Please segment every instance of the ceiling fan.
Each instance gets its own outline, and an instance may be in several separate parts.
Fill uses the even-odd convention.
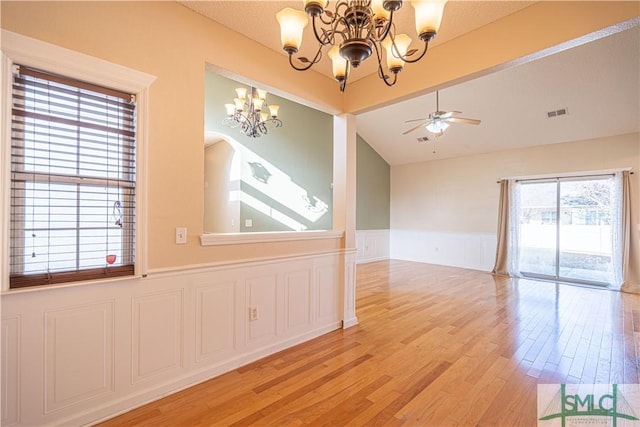
[[[410,133],[423,126],[430,132],[436,135],[436,137],[441,136],[451,123],[460,123],[476,125],[480,124],[482,120],[457,117],[457,115],[462,113],[459,111],[440,111],[439,106],[439,92],[436,90],[436,111],[429,114],[427,118],[414,119],[405,121],[407,123],[419,121],[420,123],[416,126],[404,132],[403,135]]]

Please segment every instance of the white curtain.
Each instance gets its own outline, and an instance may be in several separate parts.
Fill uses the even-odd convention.
[[[521,184],[515,180],[509,180],[510,201],[509,212],[509,216],[511,220],[509,223],[507,239],[508,245],[508,272],[510,277],[520,277],[520,222],[521,200],[520,189],[521,191]]]
[[[611,200],[612,210],[612,250],[613,262],[612,281],[610,287],[612,289],[629,291],[629,278],[630,274],[629,267],[631,231],[630,173],[626,171],[615,173]]]

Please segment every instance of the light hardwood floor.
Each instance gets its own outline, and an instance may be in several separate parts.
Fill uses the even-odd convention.
[[[536,424],[536,384],[552,383],[638,383],[640,348],[640,296],[590,288],[545,282],[499,278],[483,272],[402,261],[382,261],[357,266],[357,312],[359,324],[346,330],[339,330],[248,365],[105,422],[101,426],[239,426],[262,425],[443,426],[448,425],[531,426]]]

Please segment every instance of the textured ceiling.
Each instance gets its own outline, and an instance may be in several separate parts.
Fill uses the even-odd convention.
[[[588,139],[638,132],[640,127],[640,27],[632,29],[528,63],[443,89],[439,94],[441,111],[457,110],[462,112],[462,117],[482,119],[481,125],[452,124],[442,137],[435,138],[422,128],[405,136],[401,133],[413,127],[404,120],[426,117],[436,106],[435,94],[432,93],[356,116],[358,132],[390,165],[496,151],[507,149]],[[569,114],[552,118],[547,117],[547,111],[566,108]],[[417,137],[428,136],[432,141],[418,142]]]
[[[479,126],[454,124],[438,139],[421,128],[407,135],[401,134],[411,127],[405,120],[425,117],[436,108],[435,93],[428,94],[357,115],[358,133],[389,163],[393,165],[447,158],[507,149],[619,135],[640,131],[640,29],[637,27],[525,64],[440,90],[440,110],[462,110],[462,116],[483,120]],[[275,15],[283,7],[301,8],[301,1],[233,1],[179,2],[184,5],[280,53],[279,29]],[[492,1],[449,1],[446,6],[442,26],[432,45],[445,42],[528,6],[532,2]],[[398,13],[400,31],[415,35],[412,8],[407,3]],[[377,72],[374,64],[366,62],[350,76],[350,81]],[[313,57],[313,34],[307,33],[300,54]],[[546,112],[567,107],[569,114],[551,119],[547,118]],[[325,64],[317,70],[331,77],[330,65]],[[418,142],[417,138],[430,137],[428,142]]]
[[[281,47],[279,25],[275,17],[276,13],[286,7],[302,10],[302,1],[263,1],[226,0],[224,1],[180,1],[183,5],[278,52],[286,56]],[[449,1],[446,5],[440,30],[429,46],[435,46],[492,22],[526,7],[535,2],[519,1]],[[417,40],[413,9],[407,1],[394,17],[397,33],[406,33],[415,41]],[[295,57],[302,56],[313,58],[318,48],[310,23],[305,29],[301,49]],[[354,81],[367,75],[378,72],[376,63],[371,59],[363,62],[359,68],[351,72],[349,80]],[[314,65],[314,69],[332,78],[331,63],[326,53],[320,63]],[[330,6],[336,2],[330,2]]]

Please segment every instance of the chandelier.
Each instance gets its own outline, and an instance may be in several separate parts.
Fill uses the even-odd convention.
[[[279,106],[274,104],[267,104],[266,99],[267,91],[251,87],[249,91],[245,88],[235,88],[237,96],[234,100],[233,104],[225,104],[227,117],[223,119],[222,124],[234,128],[240,127],[240,131],[244,134],[255,139],[263,134],[267,135],[267,125],[270,124],[277,128],[282,126],[282,121],[277,118]]]
[[[299,71],[306,71],[321,60],[323,47],[331,45],[328,55],[332,62],[333,75],[340,85],[340,90],[344,91],[351,68],[356,68],[374,53],[378,63],[378,76],[390,87],[396,83],[398,73],[403,69],[405,62],[412,63],[419,61],[426,53],[429,41],[435,37],[440,25],[446,0],[412,0],[418,37],[423,43],[422,49],[409,49],[412,40],[407,34],[396,34],[396,29],[393,21],[394,13],[402,7],[403,0],[337,0],[334,12],[326,9],[329,0],[304,0],[304,12],[288,8],[281,10],[276,16],[281,28],[281,39],[283,50],[288,54],[290,66]],[[308,16],[312,21],[313,32],[319,45],[314,58],[298,57],[297,61],[303,65],[296,65],[293,60],[293,55],[297,53],[301,45],[303,30],[308,23]],[[383,50],[386,57],[386,64],[392,78],[383,69]]]

